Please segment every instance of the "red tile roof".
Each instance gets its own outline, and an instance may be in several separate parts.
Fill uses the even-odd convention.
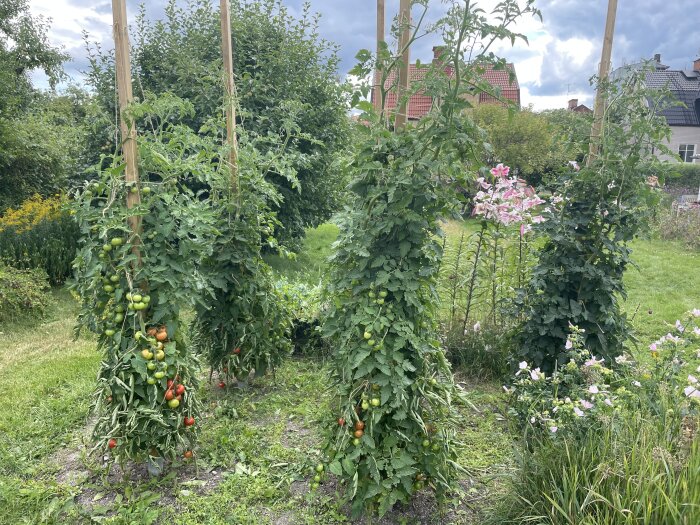
[[[489,65],[481,76],[493,86],[501,89],[501,97],[512,101],[520,106],[520,89],[516,76],[511,83],[508,72],[515,74],[514,65],[508,62],[506,70],[495,70]],[[431,109],[433,102],[432,97],[420,92],[410,96],[408,104],[408,118],[412,120],[418,120],[427,114]],[[385,106],[387,111],[391,112],[396,109],[398,95],[396,73],[392,71],[385,82],[385,89],[393,88],[388,92]],[[410,78],[412,83],[424,79],[428,70],[427,66],[418,68],[415,64],[410,64]],[[501,103],[498,99],[481,92],[479,96],[479,103]],[[451,75],[451,69],[447,68],[446,72]]]

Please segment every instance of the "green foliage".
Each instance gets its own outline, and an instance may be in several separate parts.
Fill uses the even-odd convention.
[[[196,348],[207,355],[212,370],[227,378],[235,377],[244,381],[253,369],[258,377],[278,364],[284,355],[291,353],[291,318],[281,294],[275,285],[272,272],[261,256],[261,236],[265,237],[269,246],[275,246],[274,229],[276,222],[270,208],[278,204],[280,198],[275,186],[266,180],[265,174],[271,171],[286,175],[293,184],[295,173],[289,162],[295,158],[285,153],[284,144],[278,144],[278,150],[272,148],[274,137],[252,138],[244,132],[239,141],[237,174],[240,194],[233,192],[228,177],[208,186],[212,209],[216,216],[217,235],[211,244],[212,252],[210,257],[204,260],[200,270],[209,283],[208,291],[213,296],[204,298],[197,308],[194,326]]]
[[[35,225],[31,229],[18,232],[15,228],[7,228],[0,231],[0,261],[12,266],[25,269],[40,268],[47,274],[51,284],[56,285],[65,282],[70,276],[72,272],[72,263],[76,253],[79,235],[78,227],[74,219],[66,213],[61,213],[58,217],[45,219]]]
[[[283,244],[296,248],[305,228],[323,223],[338,209],[343,185],[343,174],[334,159],[348,141],[349,125],[344,87],[337,80],[338,55],[336,46],[319,38],[318,19],[306,4],[296,17],[278,0],[245,1],[236,0],[231,3],[231,19],[239,122],[253,135],[284,135],[290,105],[300,107],[297,123],[302,133],[289,142],[289,149],[302,154],[294,162],[298,185],[273,171],[265,174],[267,179],[275,185],[283,200],[272,204],[281,224],[276,235]],[[203,0],[189,0],[184,7],[171,0],[166,7],[165,20],[154,22],[146,19],[144,7],[137,19],[133,53],[137,89],[158,94],[170,92],[193,103],[196,111],[186,122],[196,130],[210,118],[218,117],[223,101],[220,43],[220,22],[218,6]],[[87,80],[97,92],[105,116],[114,115],[113,56],[96,47],[91,49],[91,67]],[[106,140],[111,134],[103,129],[98,135]]]
[[[6,266],[0,263],[0,324],[22,317],[35,317],[41,315],[50,303],[48,279],[45,272],[41,269],[30,269],[22,270]]]
[[[543,116],[526,109],[517,111],[498,105],[482,104],[473,108],[474,121],[486,131],[490,146],[488,155],[485,154],[484,163],[488,165],[503,163],[516,170],[518,176],[524,178],[531,184],[539,184],[546,176],[572,160],[563,135],[557,127],[553,126]]]
[[[660,212],[656,218],[655,227],[661,239],[668,240],[679,240],[690,249],[695,250],[700,250],[700,222],[700,209],[696,208],[683,208],[679,209],[665,210]]]
[[[555,187],[563,202],[563,207],[551,210],[541,228],[547,238],[529,284],[520,294],[517,304],[526,320],[518,337],[518,348],[513,361],[525,361],[548,372],[567,358],[564,348],[570,324],[585,330],[585,345],[595,355],[609,359],[620,354],[629,334],[627,318],[620,308],[620,300],[626,297],[623,276],[630,262],[630,243],[643,228],[656,195],[639,169],[639,164],[653,157],[655,151],[664,151],[663,141],[668,137],[669,129],[665,121],[647,101],[663,100],[663,94],[646,88],[641,84],[639,75],[634,75],[622,83],[605,86],[610,104],[607,110],[600,155],[590,168],[564,173]]]
[[[677,321],[674,333],[664,336],[650,346],[650,358],[640,355],[635,362],[628,354],[619,359],[615,370],[611,370],[580,346],[582,338],[573,335],[572,360],[549,378],[524,366],[512,392],[511,412],[526,432],[521,443],[517,473],[511,483],[510,492],[493,522],[502,523],[543,522],[555,524],[592,523],[607,525],[647,523],[691,524],[700,519],[700,450],[697,440],[699,393],[695,375],[698,363],[697,346],[700,336],[697,324],[700,310],[695,310],[682,321]]]
[[[196,394],[198,364],[187,348],[180,320],[181,310],[202,295],[208,284],[198,269],[198,262],[211,254],[210,240],[216,232],[216,216],[203,195],[188,189],[192,185],[209,183],[219,175],[211,161],[220,153],[214,140],[179,123],[180,117],[193,115],[191,104],[170,96],[147,101],[132,108],[130,113],[137,118],[150,118],[155,131],[139,138],[142,202],[128,210],[125,196],[137,189],[124,181],[124,161],[117,156],[109,160],[109,167],[101,171],[99,181],[87,185],[77,194],[74,208],[83,238],[75,264],[77,281],[74,286],[83,301],[78,324],[99,334],[98,346],[104,353],[95,400],[95,410],[98,417],[94,432],[97,447],[103,448],[113,439],[115,457],[142,460],[149,456],[172,458],[181,449],[191,447],[198,432],[198,425],[186,426],[185,417],[197,417],[200,409]],[[171,380],[185,387],[178,406],[167,398]],[[140,219],[141,229],[135,234],[127,224],[135,218]]]
[[[515,2],[506,2],[495,9],[503,24],[494,30],[471,4],[454,5],[440,23],[447,45],[443,58],[455,73],[449,78],[442,64],[429,66],[426,83],[412,89],[428,88],[443,103],[415,126],[394,133],[386,129],[384,113],[375,113],[370,104],[362,104],[361,121],[369,123],[354,153],[350,170],[356,175],[350,186],[355,198],[338,221],[340,232],[333,256],[328,310],[321,329],[334,348],[333,388],[335,392],[327,446],[330,472],[343,479],[355,515],[368,511],[383,515],[398,502],[406,502],[426,485],[441,497],[452,488],[458,470],[454,445],[455,417],[450,404],[457,393],[447,360],[436,334],[436,318],[439,301],[436,281],[442,253],[440,221],[457,216],[458,200],[452,185],[464,184],[468,176],[464,165],[475,161],[472,153],[482,135],[463,111],[469,104],[464,95],[473,88],[467,80],[478,77],[476,66],[494,62],[481,54],[467,67],[463,49],[472,38],[518,38],[506,28],[520,13],[536,13],[529,2],[522,12]],[[362,61],[353,72],[363,78],[373,69],[372,55],[364,50],[357,55]]]
[[[593,121],[593,117],[591,113],[581,113],[572,111],[565,109],[555,109],[553,110],[548,110],[538,113],[538,116],[546,121],[552,131],[558,135],[560,141],[562,141],[568,154],[567,160],[575,160],[581,163],[589,151],[591,127]]]

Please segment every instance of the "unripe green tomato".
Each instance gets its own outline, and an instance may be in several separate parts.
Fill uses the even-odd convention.
[[[145,303],[141,302],[138,302],[134,303],[134,309],[138,311],[139,311],[143,310],[147,308],[147,306]]]
[[[376,294],[372,291],[371,290],[368,294],[369,298],[373,299],[376,298]]]
[[[108,293],[112,293],[114,291],[114,287],[111,285],[104,285],[103,288],[104,291]]]
[[[124,313],[125,310],[123,305],[118,305],[115,307],[115,311],[118,313]]]
[[[176,408],[180,405],[180,401],[177,399],[170,399],[172,400],[168,401],[168,405],[171,409],[175,409]]]
[[[132,186],[130,189],[130,193],[134,194],[138,193],[138,187],[136,186]]]
[[[380,404],[380,399],[375,397],[371,399],[370,404],[374,407],[378,407]]]
[[[149,361],[153,359],[153,353],[146,349],[142,350],[141,354],[144,359]]]
[[[437,383],[437,379],[432,377],[430,381],[431,385],[435,386]]]
[[[376,304],[381,305],[383,305],[385,301],[383,301],[385,300],[381,298],[376,300]]]
[[[382,298],[386,298],[388,294],[388,292],[384,290],[383,290],[379,292],[379,297]]]
[[[137,303],[142,301],[142,296],[139,294],[133,294],[132,297],[133,302]]]
[[[437,452],[441,449],[440,448],[439,444],[435,443],[437,444],[433,444],[433,446],[431,448],[433,452]]]
[[[88,198],[91,198],[92,196],[92,192],[89,190],[85,190],[83,195]]]
[[[316,475],[315,477],[314,475],[313,481],[316,483],[320,483],[321,479],[321,477],[320,475]]]
[[[132,301],[132,294],[129,292],[127,292],[125,296],[128,301]]]
[[[324,465],[320,463],[316,466],[316,472],[320,473],[324,471]]]
[[[119,282],[120,278],[118,275],[111,275],[109,279],[112,283],[116,283]]]
[[[111,337],[115,335],[115,330],[111,329],[106,329],[104,332],[105,335],[109,337]]]
[[[143,333],[140,331],[136,331],[134,335],[134,337],[137,341],[141,339],[143,337]]]
[[[312,482],[311,489],[313,490],[317,490],[319,487],[319,483],[314,482],[313,484]]]
[[[150,297],[149,295],[144,295],[142,299],[142,302],[147,304],[150,303],[151,298]]]
[[[430,446],[430,441],[428,439],[424,439],[422,443],[422,446],[426,448]]]
[[[370,347],[375,345],[375,343],[376,343],[374,339],[371,339],[367,341],[368,346],[370,346]]]
[[[133,303],[129,303],[127,307],[129,311],[130,310],[134,310],[135,308]]]
[[[358,438],[354,438],[352,442],[354,446],[356,446],[360,445],[360,439]]]
[[[108,252],[112,250],[112,245],[110,244],[104,244],[102,248],[102,249],[104,252]]]
[[[114,237],[116,238],[112,238],[111,241],[110,240],[112,246],[119,246],[123,244],[123,239],[118,237]]]
[[[155,239],[155,235],[154,233],[150,233],[147,237],[150,241],[151,240]]]
[[[125,316],[121,313],[116,313],[114,317],[114,321],[117,323],[119,323],[123,321],[124,317]]]
[[[368,410],[370,405],[369,404],[367,401],[363,401],[361,405],[362,409],[364,410]]]
[[[371,332],[367,331],[365,331],[363,335],[364,339],[367,340],[371,339],[372,336]]]
[[[151,193],[151,188],[148,186],[142,188],[142,192],[143,194],[147,194]]]
[[[152,371],[156,369],[156,364],[152,361],[147,364],[147,369],[150,371]]]
[[[158,361],[163,361],[165,358],[165,353],[162,351],[158,351],[155,356]]]
[[[98,255],[99,260],[100,259],[104,259],[106,258],[106,254],[104,252],[100,252]]]
[[[376,391],[380,390],[380,386],[379,385],[375,383],[376,384],[372,384],[372,390]]]
[[[156,383],[156,379],[152,377],[148,377],[147,379],[147,383],[150,385],[154,385]]]
[[[428,324],[425,320],[421,321],[421,327],[423,328],[427,328]]]
[[[156,379],[161,379],[165,376],[165,372],[161,371],[159,371],[155,373],[154,376]]]

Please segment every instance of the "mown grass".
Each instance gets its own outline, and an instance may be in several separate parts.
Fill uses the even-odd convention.
[[[44,321],[0,327],[0,406],[0,466],[0,523],[91,523],[93,517],[107,523],[130,523],[245,524],[321,524],[348,523],[346,508],[341,508],[333,482],[325,483],[317,494],[309,495],[307,467],[318,462],[323,434],[320,423],[330,411],[327,372],[322,363],[307,359],[289,359],[271,376],[261,379],[248,390],[223,392],[204,382],[200,392],[207,408],[196,466],[175,466],[171,475],[159,480],[122,480],[106,476],[94,458],[80,462],[90,398],[100,358],[90,337],[72,341],[72,329],[77,308],[67,291],[55,292],[55,306]],[[462,489],[448,504],[444,514],[438,513],[431,499],[421,496],[413,507],[398,510],[381,523],[481,524],[504,493],[504,478],[514,467],[511,439],[503,426],[501,384],[491,381],[462,380],[457,380],[466,391],[469,404],[457,407],[462,419],[460,463],[466,470],[460,484]],[[700,265],[697,257],[676,244],[651,240],[634,243],[634,257],[640,271],[631,269],[625,279],[629,289],[628,312],[639,311],[633,321],[641,337],[654,338],[665,330],[665,320],[674,321],[700,297]],[[289,278],[316,284],[325,274],[330,247],[337,235],[337,227],[329,224],[309,231],[303,252],[294,260],[266,257],[277,272]],[[447,224],[448,242],[456,242],[461,232],[473,224]],[[82,470],[85,482],[77,487],[65,477],[67,469]],[[75,459],[70,466],[59,462],[68,454]]]

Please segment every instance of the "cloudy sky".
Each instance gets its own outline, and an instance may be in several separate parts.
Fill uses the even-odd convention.
[[[530,45],[502,46],[497,51],[514,64],[521,87],[523,105],[532,104],[536,110],[566,106],[568,98],[578,98],[580,103],[592,104],[593,95],[588,79],[598,71],[607,0],[539,0],[538,7],[542,11],[543,21],[527,18],[515,28],[527,36]],[[661,54],[662,62],[676,69],[690,69],[692,60],[700,54],[700,29],[697,0],[623,0],[619,2],[613,56],[613,67]],[[87,30],[91,40],[101,41],[104,47],[111,47],[111,0],[30,0],[32,13],[51,18],[50,40],[61,45],[73,57],[66,70],[79,83],[86,63],[82,35]],[[376,0],[310,0],[313,9],[322,15],[320,26],[322,36],[341,45],[342,75],[352,67],[356,50],[374,47]],[[436,38],[421,40],[412,51],[412,59],[430,60],[432,46],[439,43]],[[165,0],[146,1],[148,16],[156,18],[161,16]],[[444,1],[432,0],[429,18],[437,18],[444,7]],[[387,19],[398,11],[399,0],[386,0]],[[129,19],[135,15],[141,0],[128,0]],[[303,0],[282,0],[294,12],[300,9]],[[479,5],[488,12],[497,0],[480,0]]]

